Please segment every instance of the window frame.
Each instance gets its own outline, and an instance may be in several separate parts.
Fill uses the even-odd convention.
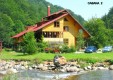
[[[66,18],[64,18],[64,21],[68,21],[68,19]]]
[[[63,29],[65,31],[69,31],[69,26],[64,26]]]
[[[64,44],[68,45],[69,43],[69,39],[68,38],[64,38],[63,40]]]
[[[54,23],[54,27],[60,27],[60,22],[59,21],[55,21]]]

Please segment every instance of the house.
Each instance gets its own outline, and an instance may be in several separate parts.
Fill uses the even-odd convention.
[[[41,37],[43,34],[44,38],[44,41],[46,41],[51,44],[60,44],[64,43],[68,45],[69,46],[76,46],[76,37],[79,32],[82,32],[84,37],[84,39],[86,39],[90,37],[90,34],[81,26],[83,25],[79,25],[81,24],[75,19],[73,17],[67,10],[61,10],[55,13],[51,14],[50,11],[50,6],[48,6],[47,15],[46,17],[42,18],[42,21],[37,23],[33,26],[29,26],[26,28],[27,29],[23,31],[16,35],[11,38],[13,38],[17,41],[15,42],[18,43],[22,41],[23,39],[24,34],[29,33],[27,32],[34,31],[35,33],[35,37],[37,41],[42,38]]]

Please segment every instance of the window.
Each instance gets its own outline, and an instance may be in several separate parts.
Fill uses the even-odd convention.
[[[60,27],[60,23],[57,21],[54,22],[54,27]]]
[[[64,26],[64,31],[69,31],[69,27],[68,26]]]
[[[68,42],[69,42],[67,38],[63,40],[65,45],[66,43],[68,46]]]
[[[46,38],[59,38],[60,32],[43,32],[43,36]]]
[[[68,21],[67,18],[64,18],[64,21]]]
[[[78,30],[80,31],[78,32],[83,33],[83,30],[81,29]]]

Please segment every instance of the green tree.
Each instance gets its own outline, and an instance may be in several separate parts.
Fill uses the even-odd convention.
[[[86,29],[88,30],[91,35],[91,37],[88,42],[90,46],[91,45],[94,45],[98,47],[101,47],[106,45],[107,43],[108,45],[108,41],[109,37],[108,34],[109,36],[108,31],[109,30],[107,30],[105,25],[103,21],[101,19],[97,18],[92,18],[92,19],[86,22],[85,25]]]
[[[7,47],[11,47],[12,43],[12,41],[11,36],[15,34],[14,33],[13,29],[14,23],[10,17],[11,16],[9,16],[6,14],[4,14],[0,13],[0,38],[3,42],[3,45]]]
[[[107,45],[113,45],[113,29],[107,29],[107,33],[106,34],[108,38],[106,46]]]
[[[105,22],[106,28],[111,29],[113,29],[113,6],[112,9],[111,7],[109,11],[107,15],[106,13],[102,18],[103,21]]]
[[[36,52],[37,50],[37,44],[36,40],[34,36],[34,32],[30,32],[26,34],[25,35],[23,39],[24,41],[23,40],[22,45],[24,53],[32,54]]]
[[[48,48],[48,43],[46,41],[45,43],[43,39],[44,37],[42,35],[41,40],[39,40],[38,44],[37,42],[38,51],[41,52],[45,52],[45,49]]]
[[[13,28],[16,34],[17,33],[18,33],[24,30],[25,28],[24,29],[24,25],[20,20],[16,20],[15,22],[15,26]]]
[[[79,50],[83,47],[84,47],[84,41],[85,43],[83,36],[83,32],[79,32],[77,36],[76,49]]]

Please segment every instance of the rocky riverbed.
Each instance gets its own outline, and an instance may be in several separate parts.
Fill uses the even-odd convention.
[[[72,74],[69,73],[73,73],[75,75],[83,73],[88,71],[99,70],[113,70],[113,65],[110,65],[103,62],[104,63],[100,63],[90,64],[90,63],[86,66],[82,66],[76,61],[70,61],[66,63],[67,64],[61,66],[58,70],[54,70],[55,67],[52,61],[46,61],[42,63],[38,64],[31,64],[31,62],[29,61],[19,61],[9,60],[11,61],[0,60],[0,77],[7,74],[12,74],[19,73],[26,70],[33,71],[31,70],[42,71],[46,71],[46,73],[48,72],[54,74],[51,72],[55,72],[56,71],[62,73],[68,73],[64,75],[70,76],[69,75],[69,74],[72,75]],[[54,79],[54,76],[53,77]]]

